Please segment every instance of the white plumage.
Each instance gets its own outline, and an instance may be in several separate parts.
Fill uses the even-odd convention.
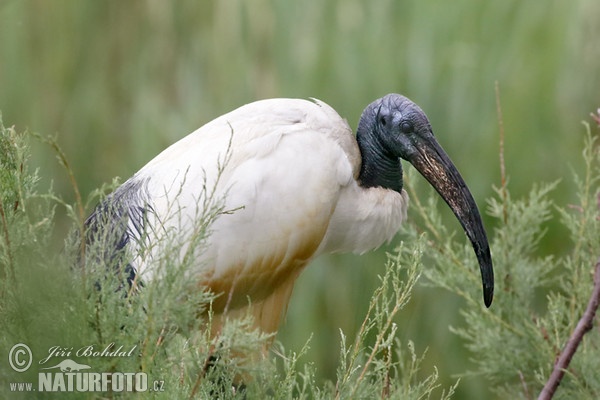
[[[257,322],[263,331],[271,332],[277,329],[282,311],[286,309],[295,279],[310,260],[322,253],[342,251],[364,253],[393,238],[406,214],[408,195],[380,188],[364,189],[358,186],[357,179],[360,167],[360,152],[350,127],[333,109],[323,102],[294,99],[269,99],[245,105],[212,121],[166,149],[139,171],[132,179],[146,181],[155,216],[166,216],[168,206],[183,213],[183,219],[171,218],[163,222],[165,229],[190,230],[207,191],[215,187],[214,200],[225,198],[225,210],[236,210],[219,216],[212,226],[206,250],[198,256],[197,269],[190,274],[216,293],[224,293],[215,310],[221,311],[231,291],[233,295],[229,309],[234,310],[246,306],[250,297]],[[148,279],[150,265],[136,265],[142,279]]]
[[[132,265],[143,282],[156,278],[153,264],[156,254],[142,255],[142,243],[151,244],[167,232],[191,236],[200,215],[211,205],[224,201],[223,210],[231,212],[221,213],[210,226],[211,233],[204,248],[194,253],[195,261],[187,276],[198,288],[205,287],[220,295],[212,307],[217,314],[214,329],[218,329],[220,314],[227,309],[227,317],[246,313],[249,307],[257,326],[265,332],[275,332],[287,307],[296,277],[312,259],[323,253],[340,252],[364,253],[392,239],[406,216],[408,197],[401,185],[400,153],[390,158],[398,170],[392,178],[400,181],[391,188],[372,179],[374,167],[366,169],[363,181],[360,176],[368,147],[361,149],[347,122],[328,105],[318,100],[270,99],[245,105],[210,122],[166,149],[152,160],[114,193],[113,199],[123,198],[145,211],[142,233],[139,219],[129,215],[127,244],[140,254]],[[398,115],[409,118],[418,106],[398,95],[392,99],[390,123],[401,124]],[[385,119],[379,120],[383,105],[373,105],[371,119],[386,126]],[[411,117],[417,129],[426,127],[421,119]],[[124,195],[134,187],[137,195]],[[398,133],[406,127],[398,125]]]

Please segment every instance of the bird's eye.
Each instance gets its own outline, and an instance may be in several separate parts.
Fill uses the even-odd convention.
[[[406,134],[409,133],[413,132],[413,126],[411,122],[407,121],[403,121],[402,123],[401,121],[400,128],[401,132]]]
[[[384,116],[381,116],[380,118],[380,122],[382,126],[386,126],[387,122]]]

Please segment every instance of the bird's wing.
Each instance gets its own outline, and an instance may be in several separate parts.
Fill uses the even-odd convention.
[[[348,124],[332,109],[322,102],[290,99],[274,99],[252,103],[219,117],[168,148],[142,168],[131,180],[144,185],[132,185],[130,181],[123,186],[144,186],[139,197],[152,212],[148,222],[152,232],[178,233],[191,243],[199,246],[190,275],[200,286],[208,286],[216,293],[225,293],[216,304],[215,309],[228,307],[234,309],[248,304],[248,300],[267,303],[260,312],[271,315],[274,310],[264,311],[265,307],[283,308],[287,305],[293,282],[300,271],[313,256],[322,242],[342,188],[354,183],[360,166],[359,150]],[[216,206],[220,212],[210,225],[210,236],[201,246],[191,240],[200,216],[211,216],[206,210]],[[136,267],[141,273],[152,272],[152,257],[138,260]],[[273,320],[260,323],[267,330],[274,325]],[[191,249],[184,246],[181,257]]]

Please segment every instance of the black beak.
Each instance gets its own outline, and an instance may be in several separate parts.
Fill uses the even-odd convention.
[[[483,296],[486,307],[490,307],[493,298],[494,286],[494,279],[493,268],[488,240],[483,226],[478,208],[469,190],[460,174],[450,159],[431,134],[426,138],[420,138],[418,143],[414,144],[417,150],[408,160],[428,181],[436,190],[449,206],[459,221],[472,244],[480,266],[483,288]]]

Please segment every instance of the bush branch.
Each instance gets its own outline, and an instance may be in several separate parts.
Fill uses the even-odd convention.
[[[507,207],[508,203],[507,196],[507,183],[505,166],[504,151],[504,141],[505,137],[504,124],[500,99],[500,93],[499,84],[497,80],[495,83],[496,107],[498,121],[499,133],[499,156],[501,179],[501,193],[503,201],[503,220],[506,225],[508,218],[508,214]]]
[[[594,288],[586,309],[582,317],[579,321],[576,327],[559,357],[549,378],[539,396],[537,400],[542,400],[551,399],[560,383],[570,362],[583,338],[586,333],[592,329],[593,325],[593,320],[600,303],[600,258],[595,265],[594,278]]]
[[[11,245],[9,232],[8,229],[8,224],[4,210],[2,202],[0,202],[0,215],[2,223],[4,235],[5,244],[6,248],[6,252],[8,259],[8,269],[5,273],[7,278],[8,278],[14,282],[15,276]]]

